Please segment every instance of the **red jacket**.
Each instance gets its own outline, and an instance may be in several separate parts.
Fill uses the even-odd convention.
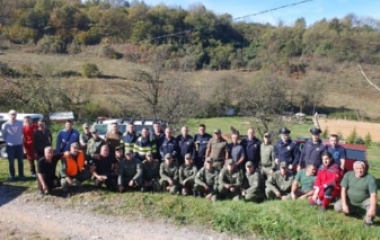
[[[318,189],[322,190],[329,186],[332,186],[334,194],[332,195],[340,194],[340,183],[343,177],[343,172],[336,163],[333,163],[328,166],[326,166],[322,164],[319,169],[317,175],[314,186],[320,188]]]
[[[24,125],[23,127],[24,141],[24,145],[25,147],[29,147],[33,146],[33,139],[34,133],[38,128],[39,127],[35,124],[30,125],[32,126],[28,126]]]

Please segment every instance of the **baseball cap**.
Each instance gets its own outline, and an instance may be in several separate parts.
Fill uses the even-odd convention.
[[[247,161],[245,165],[247,167],[252,167],[253,165],[254,164],[250,161]]]
[[[79,143],[75,142],[74,142],[73,143],[72,142],[70,146],[72,147],[76,147],[79,148]]]
[[[288,163],[284,161],[280,163],[280,167],[283,168],[288,168]]]
[[[131,150],[129,150],[124,153],[129,155],[133,153],[133,150],[129,149]]]
[[[221,132],[221,130],[219,129],[215,129],[214,132],[216,134],[220,134]]]
[[[89,127],[88,123],[85,123],[81,126],[84,127]]]
[[[213,163],[213,159],[211,157],[207,157],[209,158],[206,158],[206,162],[210,162]]]
[[[13,109],[12,108],[9,112],[10,115],[15,114],[17,114],[17,111]]]
[[[235,161],[232,159],[228,159],[227,162],[228,165],[235,165]]]
[[[146,156],[152,156],[152,152],[148,151],[146,154]]]
[[[166,153],[165,155],[165,159],[172,159],[172,154],[170,153]]]
[[[123,149],[123,147],[121,146],[116,146],[115,149],[115,151],[122,151]]]
[[[192,157],[190,153],[186,153],[188,154],[185,154],[185,159],[192,159]]]
[[[269,132],[265,132],[267,133],[264,133],[264,137],[271,137],[271,134]]]

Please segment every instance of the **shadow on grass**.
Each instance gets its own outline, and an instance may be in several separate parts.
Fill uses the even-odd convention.
[[[4,185],[0,185],[0,207],[12,201],[22,194],[22,193],[28,189],[28,187],[18,186],[3,184]]]

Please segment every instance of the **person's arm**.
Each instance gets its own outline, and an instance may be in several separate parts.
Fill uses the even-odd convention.
[[[135,181],[140,178],[142,178],[143,172],[141,163],[138,163],[136,166],[136,173],[133,178],[134,182]]]
[[[185,179],[184,175],[184,171],[183,167],[180,167],[179,170],[179,182],[182,184]]]
[[[296,199],[296,190],[297,192],[299,182],[295,179],[292,184],[291,191],[291,195],[292,199]]]
[[[229,147],[226,141],[226,145],[224,151],[225,149],[225,160],[228,160],[229,158]]]
[[[272,176],[270,176],[267,180],[265,184],[267,186],[265,187],[277,193],[280,192],[278,188],[275,186],[274,181],[274,177]]]
[[[204,177],[204,173],[205,169],[203,168],[196,174],[195,179],[195,184],[205,187],[203,186],[208,185],[204,182],[203,181]]]
[[[178,182],[179,178],[178,168],[176,168],[176,171],[175,169],[173,180],[176,182]]]
[[[61,152],[62,142],[62,131],[60,131],[57,136],[56,147],[56,149],[55,149],[57,153],[60,153]]]
[[[124,169],[122,165],[121,167],[119,163],[118,172],[117,182],[118,186],[123,186],[123,181]]]
[[[160,178],[164,180],[171,180],[171,179],[168,175],[165,170],[165,163],[163,162],[160,166],[160,173],[159,171],[160,175]]]
[[[210,156],[211,152],[211,145],[212,139],[210,139],[207,145],[207,147],[205,155],[206,158]]]
[[[346,151],[343,147],[340,155],[341,160],[340,158],[340,166],[343,171],[345,170],[344,166],[345,168],[346,155]]]
[[[370,208],[367,213],[368,217],[375,217],[377,212],[377,193],[375,192],[370,194]]]
[[[293,166],[298,165],[298,168],[301,168],[302,164],[303,160],[304,162],[305,150],[304,152],[305,146],[304,147],[302,151],[300,151],[298,145],[296,145],[293,150],[293,157],[292,164]]]
[[[5,122],[2,126],[2,137],[4,140],[5,141],[6,141],[7,135],[7,130],[8,124],[6,123]]]
[[[224,187],[227,188],[229,188],[230,184],[225,181],[224,178],[224,174],[226,170],[227,169],[223,169],[220,171],[219,178],[219,185]],[[227,186],[228,184],[228,187]]]
[[[80,134],[79,139],[80,146],[84,147],[88,144],[86,144],[84,138],[85,134]]]
[[[243,165],[245,161],[245,152],[243,147],[241,147],[241,152],[240,156],[242,156],[238,159],[237,164],[239,166],[243,166]]]
[[[193,174],[185,179],[186,183],[188,181],[195,180],[195,177],[197,173],[197,169],[196,166],[193,166],[192,170]]]
[[[349,208],[347,200],[347,188],[342,186],[341,191],[341,200],[342,204],[343,212],[347,214],[349,213]]]

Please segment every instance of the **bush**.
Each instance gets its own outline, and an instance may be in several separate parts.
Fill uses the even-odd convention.
[[[358,136],[357,133],[356,128],[353,129],[353,130],[348,137],[347,136],[346,142],[351,144],[355,143],[356,140]]]
[[[50,37],[46,37],[38,41],[36,49],[37,54],[38,53],[45,53],[43,54],[52,53],[57,53],[59,54],[66,53],[66,45],[64,42],[64,41],[58,39],[54,39]]]
[[[92,78],[98,77],[100,74],[100,72],[96,64],[90,63],[86,63],[82,65],[82,75],[83,77]]]
[[[20,73],[13,69],[8,66],[9,65],[5,63],[1,63],[0,61],[0,76],[15,77],[20,77]]]
[[[112,47],[108,45],[106,45],[102,47],[101,52],[101,56],[109,59],[119,59],[123,58],[123,54],[118,52]]]
[[[369,132],[365,135],[364,140],[364,144],[367,148],[371,146],[372,141],[371,134]]]
[[[11,42],[17,44],[24,44],[32,41],[36,41],[37,33],[36,31],[32,29],[27,27],[23,27],[16,25],[6,29],[6,31],[3,31],[7,34],[6,35]]]
[[[101,41],[101,36],[95,31],[91,29],[90,31],[82,31],[75,35],[74,38],[74,42],[78,44],[89,45],[96,45],[100,43]]]
[[[67,52],[70,54],[79,54],[81,51],[81,46],[79,44],[75,43],[72,43],[68,45],[67,48]]]
[[[326,127],[323,131],[321,135],[322,140],[323,139],[327,139],[329,136],[328,128]]]
[[[363,139],[361,138],[363,137],[357,136],[354,141],[354,145],[355,144],[365,145],[365,143]]]

